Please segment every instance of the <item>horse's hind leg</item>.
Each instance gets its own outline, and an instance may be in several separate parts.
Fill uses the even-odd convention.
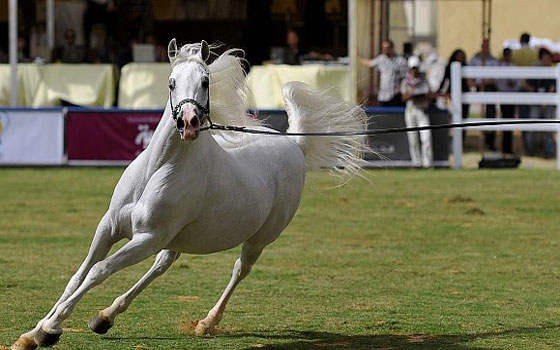
[[[198,321],[195,328],[195,334],[200,335],[212,334],[214,332],[214,328],[221,320],[227,303],[237,286],[250,272],[252,267],[262,252],[263,247],[262,245],[254,246],[247,242],[245,242],[242,247],[241,254],[235,263],[231,279],[225,290],[216,304],[209,312],[207,316],[203,319]]]
[[[11,347],[12,350],[24,350],[35,349],[37,345],[34,340],[34,338],[41,327],[44,320],[50,317],[55,311],[57,307],[76,291],[93,265],[104,258],[108,253],[113,244],[120,239],[112,237],[112,230],[107,213],[99,223],[87,256],[76,272],[69,281],[62,295],[49,312],[43,319],[39,321],[34,329],[22,335]]]
[[[62,322],[69,317],[74,308],[85,293],[95,286],[101,283],[114,273],[124,268],[140,262],[157,252],[161,250],[160,241],[151,234],[143,233],[145,234],[137,234],[113,255],[93,265],[89,271],[81,284],[74,293],[63,302],[59,304],[55,311],[51,316],[44,320],[42,325],[34,337],[35,343],[41,346],[48,346],[54,344],[58,339],[62,333]]]
[[[150,269],[129,291],[115,299],[111,306],[101,311],[90,321],[89,326],[93,331],[99,334],[105,334],[112,326],[117,315],[127,310],[130,304],[136,296],[148,286],[155,279],[165,273],[170,266],[179,258],[180,253],[168,250],[162,250],[157,256],[154,263]]]

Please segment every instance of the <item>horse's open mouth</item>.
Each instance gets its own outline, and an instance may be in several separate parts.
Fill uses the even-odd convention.
[[[184,128],[181,133],[181,139],[184,141],[190,141],[194,140],[198,137],[199,133],[199,128],[195,128],[189,125]]]

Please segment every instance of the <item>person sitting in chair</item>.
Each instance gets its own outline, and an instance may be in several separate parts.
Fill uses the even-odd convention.
[[[301,64],[305,60],[315,60],[330,61],[334,59],[332,55],[328,53],[321,53],[313,50],[309,50],[301,45],[300,38],[297,32],[292,29],[287,32],[286,41],[287,46],[285,52],[284,63],[292,65],[297,65]]]
[[[85,61],[85,51],[84,47],[76,45],[75,40],[76,35],[74,29],[69,28],[64,31],[64,42],[63,46],[57,48],[54,53],[54,57],[53,61],[57,62],[68,63],[81,63]]]

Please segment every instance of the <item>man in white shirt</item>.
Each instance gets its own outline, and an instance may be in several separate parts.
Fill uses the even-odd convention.
[[[403,102],[399,90],[400,84],[406,73],[406,62],[405,58],[396,54],[394,50],[394,43],[390,40],[386,40],[382,42],[382,53],[373,59],[369,59],[358,56],[359,61],[365,65],[377,69],[380,74],[380,78],[378,96],[379,105],[384,107],[403,106]]]

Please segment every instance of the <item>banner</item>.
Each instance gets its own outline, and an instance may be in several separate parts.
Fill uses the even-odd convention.
[[[374,153],[369,153],[364,155],[364,159],[368,161],[371,165],[408,167],[412,165],[409,150],[407,132],[373,135],[368,137],[368,145]],[[371,108],[367,110],[368,118],[368,130],[399,128],[407,127],[404,118],[404,108]],[[440,167],[447,167],[449,164],[448,160],[449,154],[449,132],[446,128],[442,130],[432,130],[432,145],[434,165]],[[450,117],[449,112],[433,108],[428,111],[428,115],[430,119],[430,124],[433,125],[449,123]]]
[[[366,166],[375,167],[411,167],[412,164],[409,152],[408,139],[406,132],[396,133],[372,135],[367,138],[368,145],[373,152],[366,152],[363,157],[367,162]],[[406,126],[404,118],[404,108],[398,107],[375,107],[366,109],[368,121],[368,130],[373,131],[377,129],[402,128]],[[434,165],[438,167],[449,167],[449,131],[445,129],[432,131],[432,141],[434,161]],[[258,118],[264,121],[267,126],[282,132],[286,132],[288,125],[286,112],[283,110],[259,110]],[[449,123],[450,117],[449,112],[435,108],[428,111],[431,125],[442,124]]]
[[[163,112],[159,111],[89,111],[69,110],[67,120],[67,146],[68,160],[70,164],[89,164],[94,165],[117,164],[127,164],[140,154],[148,145]]]
[[[60,165],[66,162],[64,155],[64,120],[62,110],[58,109],[38,110],[23,109],[23,110],[10,109],[0,110],[0,164],[5,165]]]

